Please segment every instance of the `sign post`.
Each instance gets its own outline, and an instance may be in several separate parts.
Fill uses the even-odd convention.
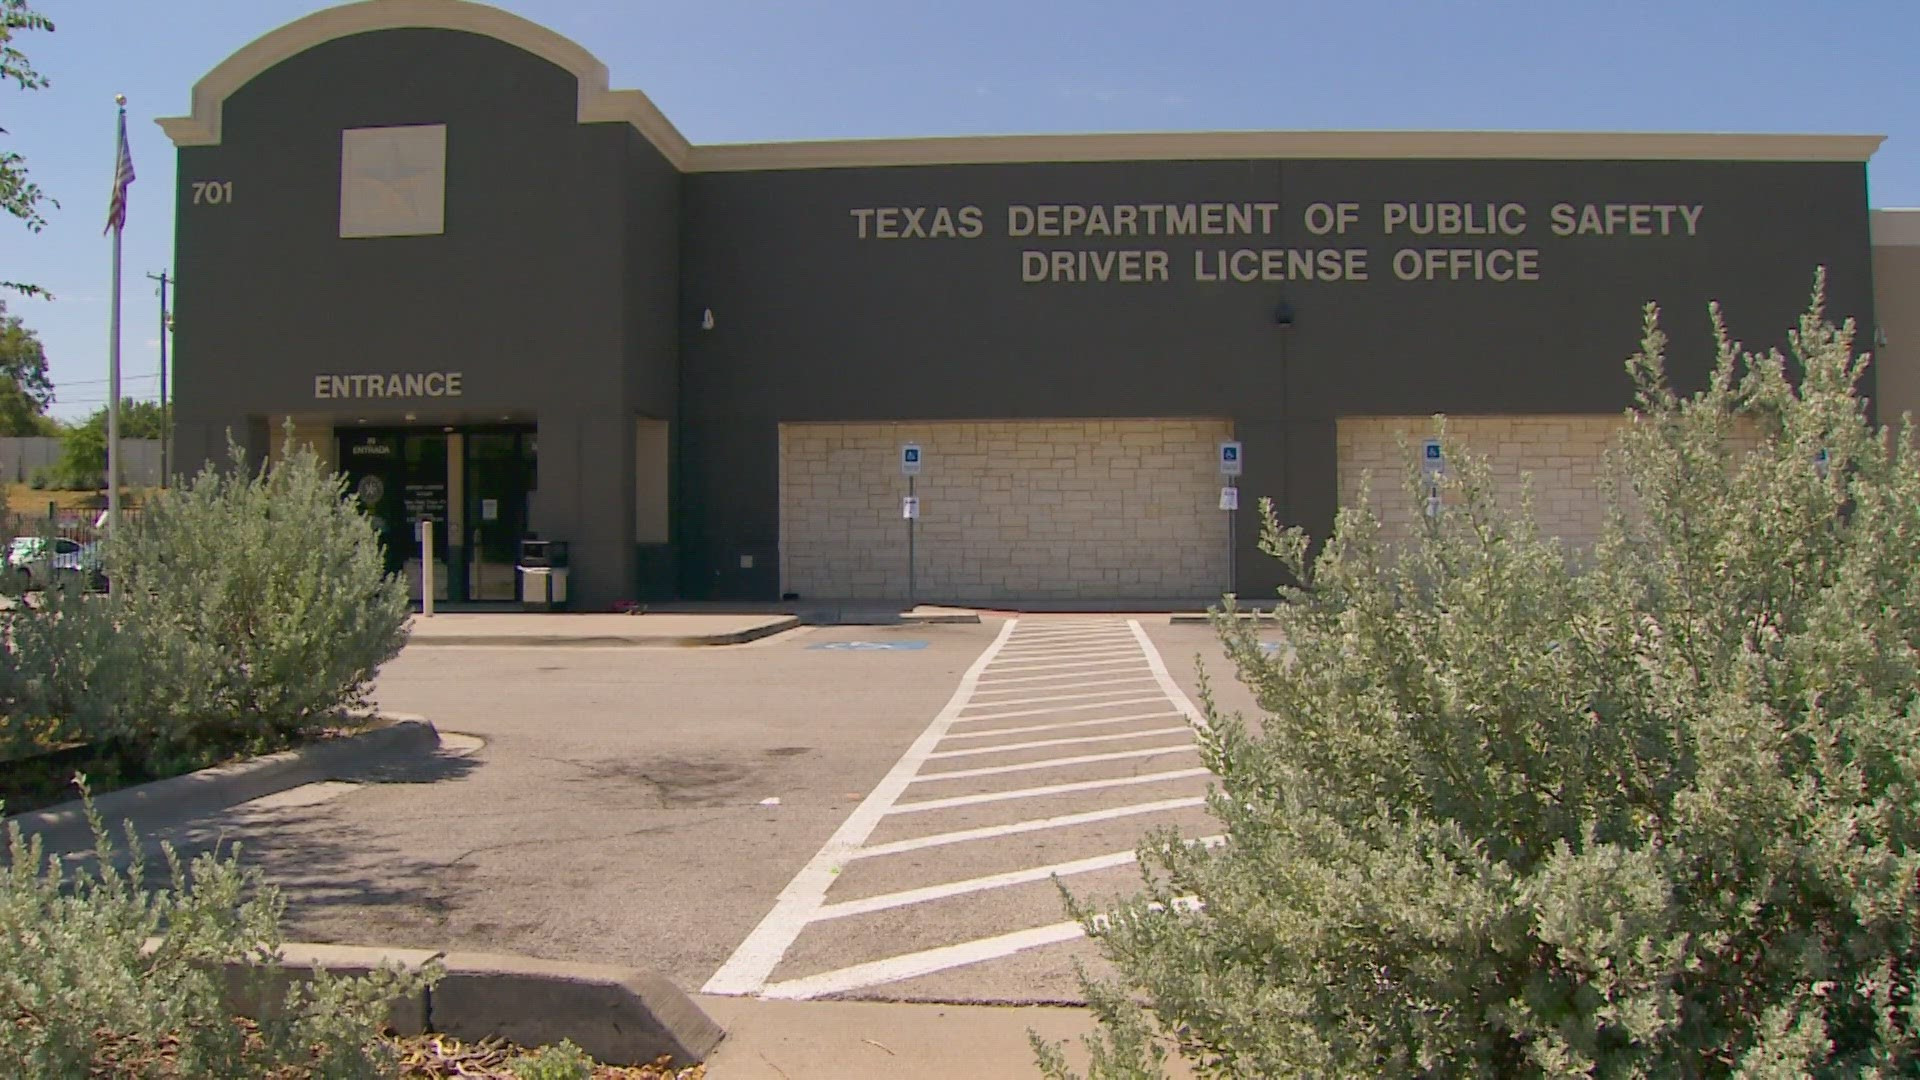
[[[1439,487],[1439,478],[1445,471],[1444,453],[1439,438],[1429,438],[1424,441],[1422,449],[1422,468],[1426,479],[1427,493],[1426,513],[1429,518],[1437,518],[1441,503]]]
[[[1236,592],[1237,574],[1237,513],[1239,506],[1237,479],[1243,472],[1243,447],[1240,441],[1226,441],[1219,444],[1218,451],[1219,470],[1226,482],[1221,491],[1220,508],[1228,513],[1227,546],[1227,563],[1229,577],[1226,592],[1230,594]]]
[[[433,570],[433,518],[427,517],[419,520],[420,531],[422,568],[421,576],[422,586],[422,609],[423,617],[432,617],[434,613],[434,594],[435,590]]]
[[[915,541],[916,537],[916,523],[919,516],[919,503],[915,490],[916,479],[922,468],[922,450],[918,444],[910,442],[901,446],[900,465],[902,473],[908,480],[908,493],[903,502],[902,512],[907,528],[907,540],[908,584],[907,606],[910,611],[914,607],[917,590]]]

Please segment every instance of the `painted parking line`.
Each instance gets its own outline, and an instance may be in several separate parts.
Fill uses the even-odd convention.
[[[817,921],[846,917],[994,889],[1099,871],[1134,864],[1137,860],[1136,850],[1130,850],[1060,862],[918,888],[823,905],[816,914]],[[1223,843],[1222,836],[1199,837],[1196,842],[1211,847]]]
[[[1173,735],[1187,735],[1191,733],[1190,727],[1184,725],[1179,727],[1166,727],[1110,734],[1079,736],[974,747],[933,753],[929,755],[929,759],[938,759],[1027,750],[1074,744],[1118,741],[1152,736]]]
[[[923,772],[913,778],[913,782],[934,782],[1066,767],[1144,757],[1149,757],[1193,751],[1190,729],[1181,733],[1187,738],[1176,744],[1094,754],[1078,755],[1043,760],[947,771]]]
[[[899,981],[995,959],[1021,951],[1073,940],[1085,935],[1078,922],[1065,922],[897,956],[765,986],[760,996],[772,999],[801,1000]]]
[[[1119,658],[1121,659],[1087,660],[1041,665],[1032,665],[1025,669],[1029,671],[1105,668],[1120,666],[1131,667],[1139,666],[1141,662],[1138,658]],[[1016,677],[1004,677],[981,681],[983,686],[996,686],[1008,683],[1061,677],[1057,675],[1031,675]]]
[[[991,720],[1120,706],[1163,702],[1163,697],[1156,696],[1139,696],[1109,701],[1062,706],[1033,708],[988,714],[975,714],[957,718],[964,721]],[[995,707],[1009,703],[991,702],[986,706]]]
[[[1072,782],[1025,789],[988,792],[894,804],[886,813],[892,814],[914,813],[1016,799],[1030,798],[1170,781],[1209,775],[1209,771],[1202,767],[1133,775],[1108,779]]]
[[[1084,700],[1093,698],[1132,695],[1140,694],[1142,687],[1125,688],[1062,694],[1039,694],[1035,696],[973,703],[969,708],[1009,706],[1025,706],[1049,702]],[[1027,693],[1071,688],[1037,687],[1026,689]]]
[[[702,989],[708,994],[739,994],[756,993],[817,910],[846,856],[863,843],[906,787],[971,696],[980,675],[1013,633],[1018,620],[1007,620],[996,637],[963,676],[950,699],[930,725],[777,898],[773,909]]]
[[[1135,676],[1117,672],[1096,671],[1092,672],[1075,671],[1049,675],[1025,676],[995,680],[990,683],[983,681],[975,695],[1015,693],[1028,689],[1066,689],[1090,686],[1108,686],[1129,682],[1153,681],[1154,677],[1151,673]],[[1092,680],[1060,683],[1063,679]],[[1026,684],[1044,682],[1044,686],[1030,687]],[[1021,685],[1002,687],[1008,683]]]
[[[1002,656],[1003,661],[1013,661],[1066,652],[1108,649],[1124,649],[1133,645],[1130,635],[1121,634],[1117,635],[1103,635],[1098,638],[1079,638],[1051,641],[1044,644],[1033,644],[1010,648]]]
[[[1029,832],[1070,827],[1147,814],[1154,814],[1202,806],[1206,800],[1201,796],[1190,796],[1083,812],[933,834],[865,847],[851,854],[853,859],[869,858],[918,850],[930,847],[990,839]]]
[[[1163,718],[1176,716],[1185,717],[1184,713],[1174,710],[1053,723],[1017,726],[1011,728],[973,729],[949,733],[948,740],[955,740],[1077,728]]]
[[[877,943],[900,950],[893,956],[793,978],[773,978],[796,941],[808,932],[804,958],[831,955],[844,934],[854,952],[872,956],[875,942],[864,923],[847,928],[844,920],[936,902],[965,903],[1015,886],[1126,866],[1136,854],[1111,850],[1126,820],[1181,813],[1205,805],[1205,796],[1192,793],[1191,781],[1212,775],[1203,767],[1168,767],[1141,774],[1149,759],[1194,754],[1198,711],[1179,689],[1137,621],[1108,618],[1070,622],[1010,620],[964,674],[949,701],[882,780],[783,890],[768,913],[703,988],[706,993],[801,999],[861,989],[986,961],[1082,936],[1077,922],[1033,926],[932,948],[914,948],[943,928],[894,921]],[[896,864],[875,859],[971,844],[937,857],[956,866],[1015,867],[919,884],[946,862]],[[1078,778],[1012,789],[979,790],[982,778],[1056,769],[1078,770]],[[863,881],[896,886],[855,900],[827,901],[843,867],[858,861]],[[1066,752],[1045,759],[932,770],[930,762],[1057,748]],[[1064,797],[1052,812],[997,824],[985,809]],[[988,930],[1040,902],[1015,889],[1013,907],[988,905]],[[1177,785],[1116,807],[1107,794],[1145,785]],[[923,819],[936,824],[933,832],[900,838],[901,823]],[[954,794],[902,801],[905,794],[937,782]],[[1079,828],[1038,846],[1019,836]],[[1058,853],[1044,863],[1022,866],[1037,850]],[[866,843],[884,821],[894,839]],[[1060,731],[1056,736],[1020,740],[1019,734]],[[1155,745],[1124,747],[1125,741],[1155,739]]]
[[[1011,671],[1026,667],[1069,660],[1125,657],[1131,658],[1135,653],[1132,643],[1118,642],[1111,645],[1103,645],[1096,647],[1083,646],[1044,653],[1022,655],[1009,658],[998,666],[1004,671]]]

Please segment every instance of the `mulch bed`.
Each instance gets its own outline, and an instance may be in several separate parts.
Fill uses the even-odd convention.
[[[411,1038],[388,1037],[400,1050],[401,1080],[513,1080],[515,1075],[506,1064],[528,1050],[497,1038],[468,1044],[449,1036],[431,1033]],[[169,1041],[143,1051],[134,1049],[130,1043],[101,1032],[96,1050],[96,1076],[143,1074],[170,1075],[177,1047]],[[670,1058],[663,1057],[645,1066],[596,1065],[591,1074],[594,1080],[703,1080],[707,1073],[703,1063],[674,1070]],[[278,1080],[298,1080],[308,1075],[308,1069],[290,1066],[272,1074]],[[250,1034],[254,1026],[247,1020],[237,1021]]]
[[[402,1050],[402,1077],[408,1080],[444,1080],[448,1078],[510,1078],[515,1075],[505,1067],[507,1062],[525,1051],[502,1040],[492,1039],[467,1045],[448,1036],[429,1034],[415,1038],[398,1040]],[[706,1074],[704,1063],[676,1070],[671,1065],[671,1059],[664,1057],[649,1065],[628,1067],[605,1065],[596,1066],[592,1074],[595,1080],[703,1080]]]
[[[178,774],[154,775],[138,756],[124,748],[82,744],[24,758],[0,762],[0,798],[8,815],[46,808],[78,798],[80,794],[72,781],[76,773],[85,773],[91,792],[97,794]]]

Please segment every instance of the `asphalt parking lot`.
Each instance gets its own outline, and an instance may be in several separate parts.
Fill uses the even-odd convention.
[[[1223,705],[1250,708],[1207,626],[1167,626],[1165,616],[1032,616],[973,625],[814,628],[731,647],[663,649],[441,647],[409,649],[381,675],[375,695],[382,708],[426,715],[450,738],[437,759],[297,790],[168,830],[189,851],[233,839],[287,894],[289,939],[485,951],[650,967],[690,990],[771,996],[1016,1002],[1076,1000],[1071,960],[1094,955],[1065,918],[1052,874],[1084,897],[1123,895],[1138,878],[1130,851],[1146,827],[1169,824],[1196,838],[1215,831],[1197,801],[1207,785],[1187,727],[1196,653],[1207,653]]]

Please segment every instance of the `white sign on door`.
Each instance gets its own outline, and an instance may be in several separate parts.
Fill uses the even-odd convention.
[[[499,505],[497,499],[481,499],[481,520],[486,521],[497,521],[499,514]]]

